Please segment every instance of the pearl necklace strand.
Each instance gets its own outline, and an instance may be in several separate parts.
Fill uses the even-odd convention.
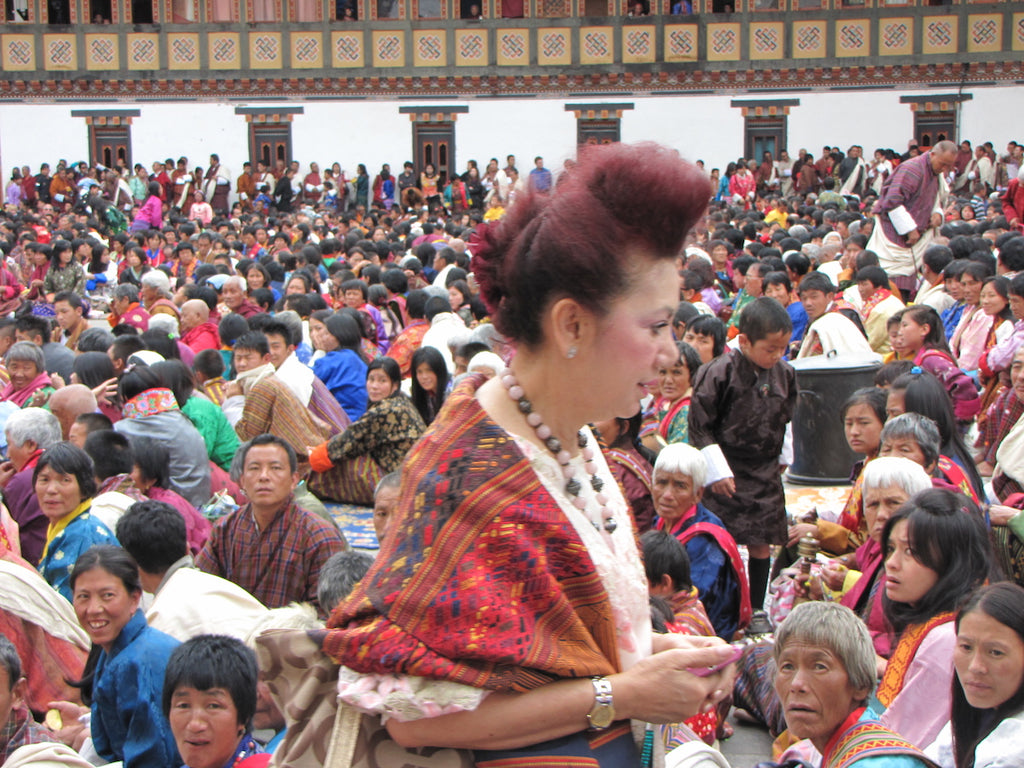
[[[598,476],[594,448],[590,445],[587,433],[581,429],[577,434],[577,443],[583,459],[585,472],[590,475],[589,481],[597,502],[601,507],[599,519],[595,520],[586,510],[586,502],[580,495],[583,485],[575,476],[576,472],[572,466],[570,455],[533,407],[512,371],[506,368],[500,376],[503,386],[541,442],[556,459],[566,480],[565,491],[569,495],[572,505],[590,517],[590,522],[596,530],[611,534],[617,529],[618,524],[608,506],[608,497],[603,493],[604,481]]]

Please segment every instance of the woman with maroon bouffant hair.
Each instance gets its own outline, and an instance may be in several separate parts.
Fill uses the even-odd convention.
[[[678,722],[713,707],[732,684],[729,670],[698,676],[687,670],[720,666],[731,649],[678,635],[652,635],[646,583],[627,506],[587,424],[635,414],[646,383],[678,356],[670,326],[680,296],[675,264],[688,232],[703,212],[712,190],[701,171],[664,146],[616,144],[586,148],[549,194],[531,190],[473,245],[475,275],[497,328],[515,349],[508,369],[491,381],[471,375],[454,389],[437,418],[405,462],[394,526],[371,570],[331,619],[323,649],[341,664],[341,700],[387,719],[389,733],[402,745],[472,749],[477,764],[528,759],[535,766],[564,766],[571,757],[613,767],[641,764],[629,721]]]

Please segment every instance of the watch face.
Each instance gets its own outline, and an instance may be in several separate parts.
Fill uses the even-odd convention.
[[[596,706],[589,716],[591,727],[596,728],[607,728],[613,722],[614,716],[614,708],[610,705],[605,706]]]

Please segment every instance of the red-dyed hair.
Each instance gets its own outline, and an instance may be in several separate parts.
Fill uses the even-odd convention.
[[[711,195],[710,183],[699,168],[682,160],[676,151],[653,143],[600,145],[582,148],[577,162],[559,176],[553,193],[531,191],[519,198],[499,224],[485,228],[473,245],[473,270],[496,328],[508,338],[533,347],[542,341],[541,314],[556,298],[571,297],[595,313],[604,314],[613,300],[630,290],[631,272],[639,266],[635,254],[644,253],[652,259],[674,259],[682,250],[685,237],[704,212]]]

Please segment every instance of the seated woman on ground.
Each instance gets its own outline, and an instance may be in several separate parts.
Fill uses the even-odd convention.
[[[319,496],[354,504],[372,504],[374,489],[383,476],[400,470],[408,452],[426,429],[418,411],[400,389],[401,373],[397,361],[386,357],[378,357],[367,367],[366,384],[369,404],[364,414],[345,431],[316,447],[306,447],[314,474],[310,478],[310,488]]]
[[[940,434],[934,420],[917,413],[907,413],[889,418],[882,432],[879,456],[902,456],[920,464],[933,479],[933,485],[938,488],[944,488],[965,494],[975,503],[979,502],[960,467],[939,452],[940,444]]]
[[[919,414],[932,420],[938,428],[940,436],[940,454],[938,469],[961,492],[971,497],[976,503],[985,496],[983,483],[973,457],[964,442],[957,424],[952,403],[945,389],[936,377],[918,368],[913,368],[911,372],[896,379],[889,388],[886,409],[889,418],[908,412]]]
[[[413,374],[411,382],[411,400],[427,426],[431,424],[443,405],[448,394],[449,386],[449,374],[442,354],[435,347],[423,346],[416,350],[412,355],[411,369]]]
[[[902,316],[900,328],[900,345],[904,356],[912,359],[915,365],[932,374],[941,382],[952,400],[956,420],[961,423],[970,422],[979,412],[981,402],[975,383],[958,366],[946,341],[942,322],[935,310],[925,305],[915,305],[906,309]]]
[[[53,384],[46,370],[42,348],[31,342],[14,342],[4,357],[4,365],[9,376],[9,381],[0,393],[0,401],[9,402],[20,407],[44,407],[54,391]]]
[[[956,674],[953,679],[951,720],[925,752],[943,768],[988,768],[1024,765],[1024,588],[1008,582],[1001,582],[978,589],[960,611],[956,620],[957,643],[953,658]]]
[[[700,356],[695,349],[685,342],[678,342],[679,358],[672,366],[667,366],[659,370],[659,383],[660,397],[655,406],[655,413],[659,419],[658,433],[666,444],[688,442],[688,415],[692,390],[691,383],[702,363]]]
[[[116,538],[106,525],[90,514],[90,507],[97,490],[94,464],[86,452],[66,441],[52,446],[42,453],[33,472],[33,485],[41,511],[50,522],[38,569],[48,583],[70,602],[73,588],[70,576],[77,559],[93,545],[102,544],[117,545]]]
[[[352,421],[357,421],[366,409],[366,390],[365,383],[367,367],[359,352],[361,338],[357,320],[336,312],[323,320],[323,332],[318,333],[318,345],[327,353],[313,363],[314,373],[327,387]]]
[[[893,630],[895,643],[876,696],[885,709],[881,721],[919,747],[930,745],[949,718],[953,658],[956,641],[953,623],[954,613],[966,596],[996,573],[987,531],[978,508],[962,494],[936,488],[914,495],[886,524],[882,537],[886,577],[883,607],[885,617]]]
[[[808,740],[821,756],[820,768],[851,768],[855,766],[883,765],[889,768],[923,768],[931,765],[917,747],[897,732],[886,727],[869,706],[876,679],[871,641],[864,626],[848,608],[832,604],[811,602],[798,606],[776,630],[774,648],[775,672],[774,687],[783,709],[789,730],[794,738]],[[858,757],[857,748],[864,749]],[[864,741],[871,739],[866,749]]]
[[[654,528],[670,533],[686,547],[691,563],[692,579],[717,634],[728,641],[749,622],[751,612],[747,578],[737,546],[719,518],[701,504],[707,476],[707,464],[700,451],[682,442],[663,448],[655,464],[652,495],[657,515]]]
[[[137,563],[118,546],[101,545],[92,548],[78,558],[70,577],[75,613],[93,643],[94,668],[87,664],[83,686],[91,686],[91,717],[89,726],[94,747],[98,755],[107,762],[121,761],[126,768],[179,765],[179,759],[171,731],[161,713],[158,703],[167,661],[179,641],[148,626],[140,606],[142,592]]]

